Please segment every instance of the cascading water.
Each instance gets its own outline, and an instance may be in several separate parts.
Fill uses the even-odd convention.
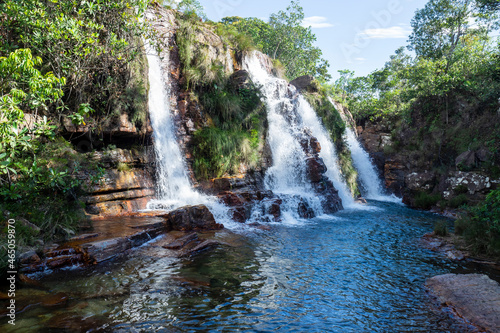
[[[314,110],[302,95],[299,98],[299,103],[303,119],[304,125],[311,129],[312,135],[316,137],[322,147],[319,155],[323,160],[328,169],[326,173],[327,177],[331,180],[338,191],[344,207],[353,207],[355,204],[354,199],[342,176],[341,170],[339,165],[336,151],[333,143],[327,131],[324,127],[321,121]]]
[[[375,200],[382,201],[401,202],[401,200],[393,195],[389,196],[384,193],[384,189],[375,167],[368,153],[364,150],[359,142],[355,133],[345,115],[341,111],[340,113],[346,125],[344,139],[350,150],[354,166],[358,172],[360,186],[362,194],[365,198]],[[335,103],[329,98],[331,104],[336,107]]]
[[[151,201],[148,208],[159,207],[167,209],[172,209],[183,205],[199,203],[202,199],[200,194],[192,189],[186,170],[183,158],[175,137],[174,131],[174,127],[167,97],[168,93],[163,76],[159,57],[151,52],[148,52],[147,56],[149,67],[149,110],[152,126],[154,130],[154,143],[157,165],[157,194],[158,200]]]
[[[204,204],[209,208],[218,222],[228,224],[227,208],[213,197],[202,194],[194,190],[189,179],[185,162],[175,136],[175,129],[170,108],[168,87],[164,82],[168,82],[168,72],[162,70],[161,62],[159,56],[148,46],[147,56],[149,67],[149,112],[154,134],[154,144],[156,156],[157,180],[157,199],[148,203],[147,209],[157,209],[172,210],[182,206]]]
[[[296,91],[295,87],[291,86],[285,81],[272,76],[265,70],[265,66],[261,61],[257,52],[245,59],[245,67],[254,82],[262,86],[262,91],[267,100],[267,114],[269,125],[269,144],[272,152],[273,166],[266,172],[266,184],[267,188],[280,195],[288,196],[284,206],[292,198],[300,197],[306,200],[317,214],[322,214],[320,200],[313,190],[306,174],[306,157],[300,141],[308,132],[319,141],[322,148],[319,155],[323,160],[328,170],[326,174],[339,192],[344,207],[353,205],[354,201],[347,187],[341,178],[333,145],[326,131],[312,108],[302,96]]]

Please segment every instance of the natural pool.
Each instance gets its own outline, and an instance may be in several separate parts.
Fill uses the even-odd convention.
[[[453,319],[438,307],[426,292],[424,284],[427,278],[449,272],[478,272],[470,264],[450,261],[439,254],[421,247],[420,239],[423,234],[432,231],[434,222],[444,219],[436,215],[415,211],[394,203],[371,202],[363,209],[342,211],[332,216],[326,216],[310,220],[273,223],[269,232],[244,227],[218,233],[215,237],[229,244],[214,251],[183,259],[164,257],[154,241],[136,249],[124,259],[111,261],[93,268],[67,270],[40,278],[40,285],[19,290],[18,297],[32,299],[33,304],[17,316],[15,330],[2,318],[0,332],[97,332],[101,331],[122,332],[230,332],[237,331],[260,332],[278,331],[285,332],[465,332],[473,329]],[[36,304],[38,299],[43,299],[48,294],[66,298],[64,302],[52,301],[42,305]]]

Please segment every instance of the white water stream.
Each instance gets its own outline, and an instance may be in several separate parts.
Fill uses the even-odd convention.
[[[322,214],[320,200],[314,192],[307,178],[305,161],[306,156],[300,144],[300,139],[307,131],[318,140],[322,148],[319,155],[323,160],[328,169],[326,175],[331,180],[338,191],[344,207],[354,206],[354,200],[341,175],[334,146],[316,113],[303,97],[290,85],[284,80],[272,76],[265,69],[265,64],[261,61],[262,55],[255,51],[251,56],[245,57],[244,66],[249,73],[253,82],[262,86],[262,91],[267,101],[267,114],[269,125],[269,143],[272,151],[273,165],[266,173],[266,186],[275,193],[304,198],[314,210],[317,215]]]
[[[367,199],[400,203],[402,200],[393,195],[390,196],[386,194],[381,180],[373,163],[368,153],[363,148],[358,140],[353,128],[351,126],[349,121],[346,120],[347,116],[339,111],[340,114],[346,125],[344,139],[349,148],[354,166],[358,172],[359,182],[361,194]],[[329,98],[331,104],[336,108],[335,104],[331,98]]]
[[[147,47],[147,56],[149,67],[149,113],[153,129],[154,145],[156,155],[157,185],[156,199],[148,203],[147,209],[160,209],[169,211],[183,206],[204,204],[208,207],[218,222],[225,224],[229,223],[227,207],[217,201],[217,198],[202,194],[194,190],[188,176],[186,164],[175,135],[175,128],[169,100],[168,81],[168,72],[162,69],[160,58],[151,47]]]

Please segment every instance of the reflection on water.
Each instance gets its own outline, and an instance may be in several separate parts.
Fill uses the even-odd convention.
[[[240,242],[237,246],[224,246],[190,259],[177,259],[164,257],[162,249],[151,243],[136,250],[126,260],[110,262],[88,271],[64,271],[44,278],[39,287],[20,290],[19,298],[43,299],[44,295],[66,295],[67,299],[53,306],[33,305],[17,317],[16,332],[50,332],[61,328],[65,331],[162,332],[212,331],[355,332],[365,331],[388,332],[421,332],[438,331],[467,332],[469,328],[451,319],[434,305],[432,299],[425,293],[424,282],[428,277],[449,272],[470,272],[474,270],[463,264],[452,262],[433,252],[419,247],[419,237],[432,230],[433,224],[440,217],[410,210],[397,204],[372,202],[373,209],[343,211],[332,216],[326,216],[295,225],[273,224],[271,232],[257,232],[250,229],[236,237],[224,231],[214,236],[223,239],[233,238],[230,243]],[[1,332],[13,332],[3,317],[0,327]],[[41,298],[34,297],[37,292]]]

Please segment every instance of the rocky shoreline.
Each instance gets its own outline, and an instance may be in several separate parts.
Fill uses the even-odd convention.
[[[446,274],[433,277],[427,280],[426,286],[432,295],[436,297],[441,306],[450,308],[452,313],[459,317],[464,319],[476,327],[482,332],[500,332],[500,285],[498,282],[491,280],[488,276],[479,274]]]

